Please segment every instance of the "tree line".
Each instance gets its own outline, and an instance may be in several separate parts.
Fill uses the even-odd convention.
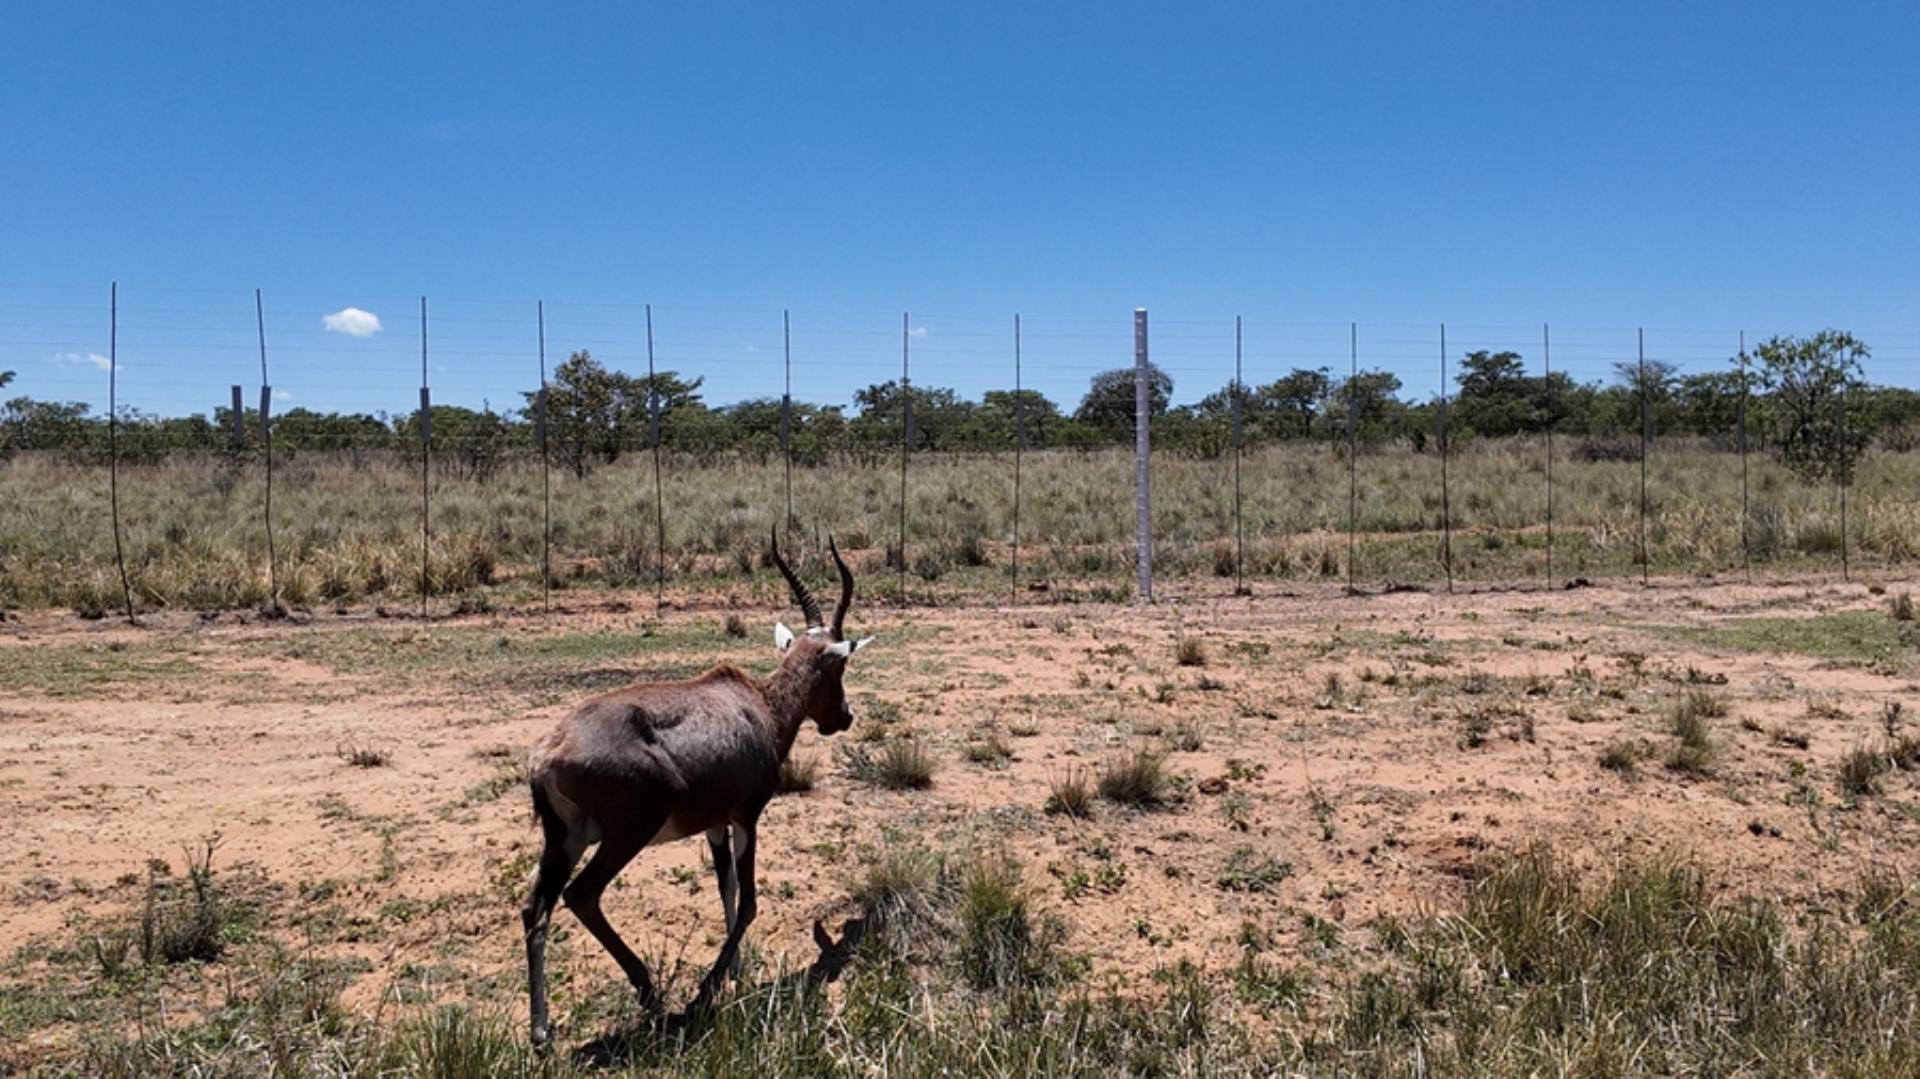
[[[1683,374],[1662,361],[1618,363],[1612,381],[1581,383],[1562,373],[1531,375],[1518,352],[1466,352],[1447,399],[1408,400],[1394,373],[1375,369],[1337,378],[1328,367],[1295,369],[1264,385],[1229,384],[1189,405],[1172,406],[1173,378],[1156,367],[1149,372],[1155,448],[1200,456],[1224,455],[1238,436],[1248,445],[1288,441],[1403,445],[1427,453],[1440,442],[1554,433],[1577,439],[1575,452],[1596,458],[1636,456],[1641,426],[1661,435],[1692,435],[1731,444],[1744,425],[1752,446],[1766,446],[1806,479],[1848,478],[1859,455],[1874,441],[1900,451],[1920,442],[1920,394],[1905,388],[1868,385],[1862,371],[1869,347],[1848,333],[1827,330],[1805,338],[1775,337],[1720,370]],[[484,477],[509,454],[533,452],[543,438],[552,465],[581,474],[657,443],[675,453],[779,456],[784,441],[797,463],[819,464],[837,456],[878,459],[909,443],[916,451],[983,452],[1009,449],[1018,439],[1034,449],[1089,449],[1132,442],[1135,407],[1134,371],[1129,366],[1099,373],[1071,413],[1036,391],[991,390],[972,402],[945,388],[882,382],[857,391],[850,408],[762,397],[714,407],[702,399],[703,380],[666,370],[649,378],[611,370],[584,350],[559,365],[544,392],[529,390],[515,409],[434,405],[427,416],[437,459],[447,468]],[[277,453],[418,454],[420,414],[321,412],[294,407],[272,418],[271,433]],[[122,459],[141,463],[193,451],[242,455],[257,452],[262,436],[257,412],[245,408],[238,421],[224,405],[202,415],[159,417],[123,408],[118,438]],[[106,453],[106,422],[85,404],[16,397],[0,405],[0,458],[37,450],[97,461]]]

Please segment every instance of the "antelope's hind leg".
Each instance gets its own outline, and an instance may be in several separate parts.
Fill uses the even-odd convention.
[[[659,1012],[661,1005],[659,994],[644,963],[619,936],[601,911],[600,899],[609,883],[644,847],[665,822],[667,814],[661,813],[656,819],[636,821],[638,827],[607,830],[593,856],[562,892],[567,906],[619,965],[638,993],[642,1007],[649,1012]]]
[[[543,846],[531,891],[522,909],[522,917],[529,973],[531,1039],[537,1045],[543,1045],[550,1035],[545,964],[545,956],[551,913],[586,845],[585,837],[580,831],[570,829],[545,804],[544,798],[536,791],[536,810],[543,829]]]

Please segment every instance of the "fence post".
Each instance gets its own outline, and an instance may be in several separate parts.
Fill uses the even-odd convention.
[[[1026,438],[1022,377],[1021,321],[1019,313],[1014,313],[1013,320],[1014,370],[1015,377],[1014,418],[1015,450],[1013,484],[1012,529],[1011,602],[1017,602],[1019,591],[1020,512],[1022,493],[1022,461]]]
[[[1740,399],[1738,417],[1741,464],[1742,468],[1741,497],[1741,545],[1744,577],[1747,584],[1752,583],[1751,565],[1747,411],[1750,389],[1749,384],[1748,355],[1746,351],[1744,331],[1740,331],[1738,360],[1740,369]]]
[[[1235,551],[1235,596],[1246,595],[1249,591],[1244,582],[1244,532],[1242,515],[1243,399],[1244,391],[1242,360],[1243,351],[1242,318],[1236,314],[1235,325],[1235,371],[1231,401],[1231,418],[1234,447],[1234,521],[1236,542]]]
[[[431,405],[428,370],[428,320],[427,297],[422,296],[420,306],[421,358],[421,383],[419,397],[419,424],[422,454],[421,512],[422,534],[420,600],[420,613],[423,620],[428,616],[428,597],[430,590],[430,541],[431,535],[430,512],[431,420]]]
[[[665,539],[662,464],[661,458],[662,448],[660,395],[655,367],[653,324],[650,303],[645,306],[648,367],[648,388],[649,428],[652,451],[656,492],[656,521],[657,543],[656,576],[656,616],[662,614],[664,610]]]
[[[1843,575],[1843,580],[1850,581],[1850,559],[1848,537],[1848,490],[1851,485],[1855,461],[1847,443],[1847,401],[1850,383],[1847,375],[1843,373],[1836,401],[1838,439],[1836,447],[1839,458],[1839,468],[1836,473],[1839,490],[1840,541]]]
[[[1345,391],[1347,408],[1346,423],[1349,454],[1349,494],[1348,519],[1349,547],[1347,565],[1347,591],[1349,595],[1357,594],[1356,575],[1357,545],[1357,423],[1356,400],[1357,366],[1357,321],[1350,324],[1350,375]]]
[[[264,520],[269,558],[270,610],[276,615],[282,612],[277,582],[277,556],[273,527],[272,508],[273,462],[270,418],[271,398],[271,385],[268,371],[262,294],[256,287],[256,318],[261,368],[260,419],[264,456],[265,475]]]
[[[1438,419],[1438,433],[1440,445],[1443,536],[1443,561],[1448,592],[1454,591],[1451,543],[1451,525],[1448,468],[1449,446],[1447,415],[1447,352],[1445,327],[1443,322],[1440,326],[1440,377]]]
[[[1557,396],[1552,378],[1550,347],[1550,327],[1543,322],[1542,333],[1544,372],[1548,409],[1545,426],[1546,464],[1546,586],[1549,591],[1553,588],[1553,433],[1557,420]]]
[[[536,309],[540,387],[535,404],[535,439],[541,465],[543,518],[541,555],[543,612],[551,614],[551,571],[550,548],[551,526],[550,466],[547,440],[549,397],[544,349],[544,302],[536,300]]]
[[[1136,308],[1134,313],[1136,457],[1137,602],[1152,602],[1152,556],[1150,476],[1150,431],[1151,409],[1148,322],[1147,308]]]
[[[110,504],[116,561],[122,585],[124,606],[127,619],[130,624],[137,624],[132,603],[129,578],[125,562],[119,511],[117,470],[117,281],[110,284],[109,404],[109,436]]]
[[[783,309],[783,333],[784,385],[779,426],[779,438],[785,472],[785,508],[786,517],[785,530],[790,537],[794,524],[792,476],[793,472],[793,458],[791,448],[791,428],[792,424],[790,311]]]
[[[903,311],[901,323],[902,373],[900,388],[902,404],[902,435],[900,465],[899,521],[898,529],[900,594],[902,602],[906,601],[908,564],[906,535],[908,511],[907,504],[907,488],[909,459],[913,437],[913,417],[909,358],[910,322],[909,312]]]
[[[1646,375],[1644,347],[1644,328],[1637,328],[1637,337],[1639,394],[1641,410],[1640,480],[1639,503],[1639,545],[1644,587],[1649,584],[1649,568],[1650,558],[1646,536],[1648,447],[1650,432],[1650,408]]]

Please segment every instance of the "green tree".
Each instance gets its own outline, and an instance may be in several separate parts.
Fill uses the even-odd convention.
[[[1403,382],[1395,375],[1388,371],[1371,370],[1361,372],[1340,382],[1331,392],[1323,420],[1330,431],[1342,434],[1347,430],[1349,400],[1353,406],[1357,440],[1372,442],[1394,437],[1406,426],[1408,408],[1398,397]]]
[[[959,398],[951,388],[912,386],[904,396],[898,381],[891,380],[858,390],[855,395],[856,418],[849,424],[851,434],[871,451],[900,444],[904,413],[903,400],[911,399],[914,450],[951,449],[960,432],[970,418],[973,406]]]
[[[1315,369],[1296,368],[1278,380],[1254,390],[1252,396],[1257,411],[1266,421],[1263,425],[1277,437],[1290,439],[1308,437],[1332,392],[1333,384],[1326,367]]]
[[[1133,437],[1136,415],[1135,368],[1125,367],[1102,372],[1090,379],[1090,388],[1073,417],[1112,441],[1124,441]],[[1174,384],[1172,378],[1155,365],[1148,363],[1149,417],[1156,418],[1166,413]]]
[[[1538,429],[1545,417],[1541,404],[1544,386],[1540,379],[1527,377],[1521,355],[1511,351],[1492,352],[1480,350],[1465,354],[1457,380],[1459,390],[1452,407],[1451,423],[1473,434],[1488,437],[1502,437]]]
[[[7,453],[34,451],[59,451],[75,459],[89,459],[96,443],[105,443],[104,422],[89,416],[89,405],[77,402],[60,403],[37,401],[23,395],[0,405],[0,447]]]
[[[1684,429],[1698,435],[1725,437],[1738,433],[1743,375],[1737,370],[1705,372],[1679,377],[1673,389],[1678,424]]]
[[[508,421],[487,407],[477,411],[463,406],[435,405],[429,410],[434,458],[443,472],[460,477],[486,481],[495,474],[510,437]],[[417,462],[419,451],[419,411],[394,421],[394,436]]]
[[[1871,440],[1871,430],[1864,418],[1846,415],[1847,398],[1864,387],[1862,360],[1871,356],[1867,345],[1848,333],[1828,329],[1806,338],[1773,337],[1759,345],[1755,354],[1760,363],[1759,377],[1768,394],[1767,408],[1771,439],[1777,457],[1806,483],[1829,479],[1850,484],[1856,464]]]

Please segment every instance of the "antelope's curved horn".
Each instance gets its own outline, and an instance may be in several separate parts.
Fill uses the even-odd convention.
[[[835,642],[844,640],[843,625],[854,595],[854,580],[852,572],[839,553],[830,533],[829,535],[829,550],[838,570],[841,582],[841,595],[835,608],[830,627],[830,635]]]
[[[777,567],[789,586],[794,602],[802,609],[808,628],[822,627],[824,622],[818,602],[781,555],[778,544],[778,525],[770,533],[772,556]]]

